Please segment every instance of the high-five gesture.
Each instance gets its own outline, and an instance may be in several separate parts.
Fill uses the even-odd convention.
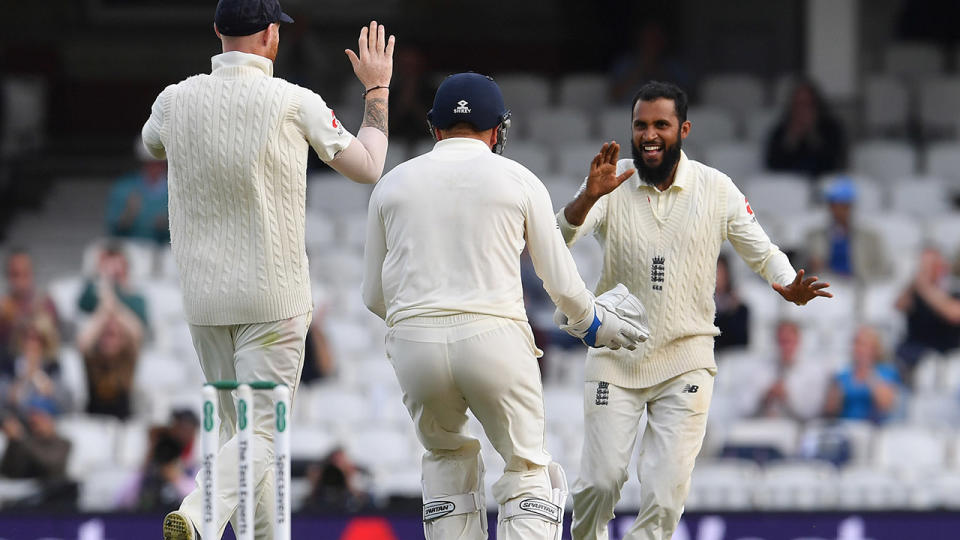
[[[392,34],[387,39],[384,26],[380,25],[375,21],[371,21],[370,25],[361,29],[358,41],[358,52],[356,53],[349,49],[344,50],[356,75],[367,91],[377,87],[388,88],[392,75],[392,59],[395,43],[395,38]]]
[[[591,162],[586,184],[573,201],[564,208],[564,215],[568,222],[575,226],[581,225],[592,207],[600,197],[608,194],[614,190],[636,171],[633,167],[620,175],[616,175],[620,146],[614,141],[603,144],[600,151]]]
[[[819,282],[816,276],[804,278],[805,270],[801,269],[797,272],[796,277],[793,282],[785,287],[777,283],[772,284],[773,289],[777,291],[782,297],[788,301],[801,306],[818,296],[829,298],[833,297],[832,293],[822,290],[830,286],[828,282]]]
[[[632,168],[617,177],[616,170],[620,147],[615,141],[603,144],[600,151],[591,162],[585,190],[586,195],[592,198],[598,198],[611,192],[621,184],[636,171]]]

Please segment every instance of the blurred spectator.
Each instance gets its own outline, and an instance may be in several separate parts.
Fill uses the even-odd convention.
[[[898,399],[898,390],[899,380],[895,370],[889,365],[881,364],[884,354],[879,334],[872,327],[864,326],[857,331],[854,340],[852,354],[852,365],[837,375],[828,391],[824,410],[827,415],[845,419],[868,420],[879,422],[886,420],[894,409]]]
[[[611,103],[621,104],[630,102],[642,84],[652,80],[668,81],[684,88],[694,87],[692,73],[685,64],[669,52],[669,34],[663,23],[655,18],[649,18],[644,21],[634,35],[634,40],[632,49],[614,61],[611,67],[609,76],[610,84],[609,95]]]
[[[347,455],[343,448],[337,447],[330,452],[318,465],[312,466],[308,469],[307,475],[311,485],[311,491],[304,505],[312,510],[339,512],[356,512],[370,506],[370,493],[364,488],[364,484],[369,483],[368,472],[364,469],[355,465]]]
[[[406,139],[411,141],[430,137],[426,125],[426,115],[433,105],[434,90],[427,72],[427,60],[421,49],[411,45],[401,46],[396,49],[395,58],[394,76],[391,83],[390,124],[391,136]]]
[[[719,351],[725,349],[733,347],[746,347],[749,343],[749,327],[750,315],[748,306],[742,302],[735,288],[733,278],[730,271],[727,255],[722,252],[718,258],[715,296],[716,314],[715,322],[721,333],[715,339],[715,350]]]
[[[177,418],[173,417],[170,425],[152,429],[149,434],[150,443],[147,455],[141,469],[132,480],[121,492],[117,500],[117,506],[121,509],[143,511],[165,511],[178,507],[182,498],[193,489],[195,484],[194,478],[183,458],[184,446],[182,435],[176,432]],[[196,433],[196,424],[190,439],[191,445]]]
[[[71,443],[57,433],[54,420],[49,412],[40,407],[33,407],[27,414],[27,427],[14,415],[6,416],[2,421],[2,430],[7,440],[6,448],[0,461],[0,475],[16,479],[35,479],[41,483],[41,492],[35,497],[31,497],[29,501],[20,501],[29,504],[73,503],[76,496],[76,485],[68,480],[66,473],[67,463],[71,448]]]
[[[960,346],[960,290],[951,290],[951,283],[949,265],[937,247],[927,246],[921,253],[917,270],[912,280],[901,293],[896,302],[896,308],[905,313],[907,326],[904,341],[898,346],[897,355],[902,372],[907,379],[914,367],[924,354],[931,351],[945,353]]]
[[[786,109],[768,137],[766,145],[766,166],[770,170],[805,174],[814,177],[830,171],[840,170],[845,166],[847,149],[844,131],[839,121],[834,117],[820,91],[811,81],[801,80],[795,86],[792,92]]]
[[[182,449],[180,455],[181,462],[188,472],[192,472],[196,465],[197,459],[194,454],[194,450],[199,427],[199,420],[196,414],[190,409],[177,409],[172,412],[168,430],[171,436],[179,442]]]
[[[842,175],[829,182],[823,194],[828,204],[830,220],[825,226],[812,229],[806,240],[808,275],[827,272],[839,277],[851,277],[862,284],[872,280],[882,279],[890,276],[891,270],[881,239],[878,234],[853,218],[853,208],[856,198],[856,186],[852,180]]]
[[[16,330],[14,348],[16,352],[13,362],[0,373],[0,395],[3,399],[3,407],[22,412],[34,407],[40,407],[55,415],[69,410],[71,399],[69,391],[62,381],[59,360],[59,339],[56,327],[50,317],[45,314],[37,314],[34,318],[26,322],[24,328]]]
[[[112,236],[153,241],[163,245],[169,243],[167,175],[167,166],[166,161],[156,159],[149,155],[139,138],[135,144],[135,152],[141,163],[140,170],[126,175],[118,179],[109,193],[106,211],[107,232]]]
[[[324,329],[325,323],[325,309],[321,307],[315,313],[306,335],[303,366],[301,374],[301,382],[306,383],[330,378],[337,372],[331,346]]]
[[[143,325],[147,326],[147,309],[145,297],[133,288],[129,282],[129,262],[123,248],[118,244],[108,244],[101,252],[98,260],[96,277],[87,280],[78,302],[79,309],[87,313],[93,313],[98,307],[102,295],[109,291],[128,309],[134,313]]]
[[[818,364],[800,357],[801,333],[800,327],[793,321],[781,321],[777,326],[776,332],[777,350],[776,364],[768,371],[758,374],[763,389],[756,415],[763,417],[785,417],[797,420],[806,420],[814,417],[820,413],[828,378],[826,373]]]
[[[6,259],[6,274],[7,292],[0,300],[0,363],[9,365],[12,360],[11,355],[15,353],[12,349],[15,329],[25,327],[36,315],[45,314],[53,321],[55,328],[59,328],[59,321],[54,302],[45,294],[40,292],[35,285],[31,256],[23,249],[13,249]]]
[[[144,330],[139,318],[119,300],[110,286],[101,286],[99,300],[96,310],[87,324],[80,332],[77,339],[77,347],[83,357],[87,375],[88,401],[86,409],[88,413],[112,415],[122,419],[129,418],[131,411],[131,396],[135,366],[140,352]]]

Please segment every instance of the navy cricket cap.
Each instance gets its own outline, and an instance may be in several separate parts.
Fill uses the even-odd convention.
[[[215,13],[214,21],[220,34],[228,36],[242,36],[251,35],[266,29],[270,24],[279,22],[290,23],[294,22],[290,16],[282,12],[279,0],[219,0]]]
[[[502,94],[498,86],[491,77],[471,72],[450,75],[440,85],[436,93],[432,109],[428,112],[428,118],[433,126],[440,129],[446,129],[460,122],[470,123],[478,132],[495,127],[503,121],[508,112],[505,106]]]

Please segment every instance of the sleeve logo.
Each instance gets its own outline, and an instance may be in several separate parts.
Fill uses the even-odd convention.
[[[749,202],[747,198],[745,196],[746,211],[747,209],[748,214],[753,215],[754,213]]]

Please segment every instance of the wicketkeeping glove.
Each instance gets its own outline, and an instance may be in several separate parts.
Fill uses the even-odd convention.
[[[554,321],[561,329],[578,338],[591,347],[606,347],[614,351],[622,347],[634,350],[637,344],[646,341],[650,336],[648,327],[646,311],[639,299],[632,295],[623,284],[619,284],[596,298],[593,316],[572,324],[568,323],[566,316],[559,309],[555,312]]]

